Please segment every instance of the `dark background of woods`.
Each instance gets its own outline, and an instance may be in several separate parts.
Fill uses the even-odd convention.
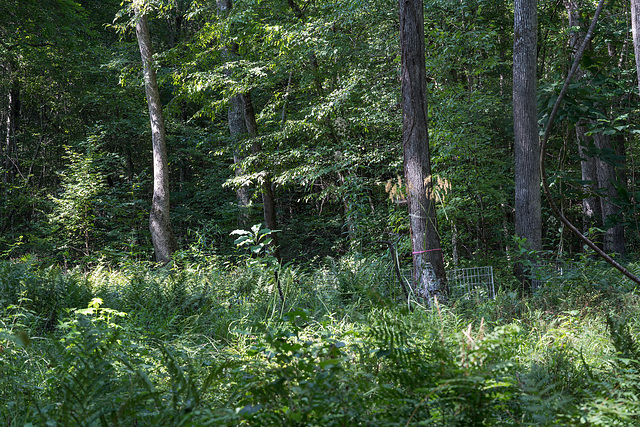
[[[237,1],[226,11],[214,2],[149,2],[148,13],[167,132],[173,229],[180,248],[227,254],[235,248],[229,232],[261,222],[265,181],[273,196],[280,251],[284,261],[308,262],[319,257],[357,251],[371,254],[386,249],[374,242],[400,236],[400,255],[409,260],[408,220],[402,166],[398,15],[395,1]],[[152,257],[147,218],[151,200],[151,137],[131,12],[118,1],[14,1],[0,5],[1,57],[1,156],[0,251],[12,259],[30,252],[57,264]],[[426,1],[425,30],[431,158],[441,240],[448,268],[470,262],[476,264],[503,263],[519,244],[514,239],[514,158],[512,100],[513,5],[506,1]],[[610,252],[635,253],[638,242],[636,203],[638,97],[628,3],[609,2],[560,114],[549,145],[547,163],[553,190],[564,214]],[[578,40],[588,25],[595,6],[588,2],[539,1],[538,6],[537,82],[539,123],[543,126],[569,67]],[[583,246],[558,223],[542,200],[542,247],[558,255],[575,256]],[[255,116],[255,129],[231,126],[239,94],[248,97]],[[597,164],[606,176],[590,173],[585,163]]]

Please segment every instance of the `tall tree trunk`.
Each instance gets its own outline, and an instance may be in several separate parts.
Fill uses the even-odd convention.
[[[595,157],[587,155],[587,149],[589,142],[593,142],[593,136],[587,136],[587,124],[585,120],[580,120],[576,125],[576,134],[578,141],[578,151],[581,161],[581,180],[584,182],[583,187],[585,192],[591,196],[584,198],[582,202],[583,208],[583,232],[587,232],[594,227],[599,228],[602,226],[601,218],[602,218],[600,201],[594,193],[598,183],[597,174],[597,167]],[[582,0],[564,0],[564,4],[567,11],[568,19],[568,24],[570,28],[580,28],[580,24],[579,15],[582,4]],[[576,30],[572,30],[570,35],[569,46],[572,58],[575,58],[575,53],[584,40],[585,32],[581,29]],[[576,72],[576,78],[582,78],[584,73],[579,67]]]
[[[402,59],[401,78],[402,82],[403,130],[404,172],[408,190],[408,200],[413,256],[413,278],[418,290],[431,300],[434,295],[446,294],[447,286],[442,252],[438,230],[429,151],[427,94],[423,5],[423,0],[399,0],[400,31]],[[435,280],[427,277],[427,262],[432,266]]]
[[[268,229],[273,230],[277,230],[276,218],[275,199],[272,187],[270,176],[268,171],[263,171],[263,175],[260,183],[263,203],[264,220]],[[244,108],[244,114],[247,130],[251,138],[253,138],[252,147],[252,153],[255,154],[261,152],[261,146],[257,139],[258,130],[255,116],[255,112],[250,94],[242,94],[242,100]],[[274,233],[270,236],[272,239],[273,254],[279,262],[281,259],[279,249],[277,234]]]
[[[14,66],[12,62],[8,62],[7,68],[11,81],[8,93],[6,119],[6,134],[4,151],[5,161],[5,172],[3,179],[3,183],[13,183],[17,170],[17,157],[15,156],[17,147],[16,136],[19,129],[20,111],[21,107],[20,98],[20,89],[16,80],[13,76]]]
[[[228,110],[228,122],[230,133],[236,145],[233,150],[233,155],[235,168],[234,171],[236,177],[244,174],[241,164],[245,157],[242,151],[240,138],[247,133],[244,115],[244,108],[241,95],[235,95],[230,100],[230,104]],[[248,186],[244,185],[236,189],[236,194],[238,210],[238,226],[245,229],[249,224],[250,191]]]
[[[136,14],[137,21],[136,28],[136,34],[140,50],[144,72],[145,90],[149,111],[152,136],[153,168],[153,195],[150,216],[150,230],[155,253],[156,262],[168,263],[177,246],[175,238],[171,227],[170,214],[169,176],[165,135],[165,128],[159,91],[154,66],[152,48],[148,26],[147,17],[137,9]]]
[[[229,102],[228,113],[228,124],[231,135],[235,145],[233,150],[234,166],[234,172],[236,177],[245,173],[241,166],[240,166],[245,156],[241,147],[240,140],[241,136],[247,133],[244,116],[244,109],[241,95],[237,94],[232,96]],[[236,191],[236,195],[238,210],[238,226],[245,229],[249,224],[250,191],[248,186],[241,186]],[[223,57],[228,61],[233,60],[237,55],[238,47],[236,43],[223,48]],[[219,11],[224,14],[230,12],[233,6],[231,0],[217,0],[217,6]],[[231,77],[231,73],[227,71],[227,77]]]
[[[636,66],[638,82],[639,92],[640,94],[640,0],[631,0],[631,14],[632,34],[635,57]]]
[[[513,97],[515,153],[515,231],[517,236],[525,239],[528,250],[540,250],[542,246],[541,196],[540,185],[541,177],[539,163],[540,153],[538,135],[536,85],[537,33],[537,21],[536,0],[515,0],[514,7]],[[519,279],[526,283],[524,269],[520,266],[515,270]]]

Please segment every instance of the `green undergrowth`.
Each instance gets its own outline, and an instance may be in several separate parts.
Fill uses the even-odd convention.
[[[143,265],[95,268],[87,272],[42,268],[36,261],[0,262],[0,405],[0,425],[185,425],[248,425],[252,426],[361,425],[373,426],[426,425],[461,426],[478,425],[639,425],[640,413],[640,349],[638,342],[640,303],[635,289],[599,264],[585,262],[568,274],[547,280],[543,287],[524,297],[502,284],[495,301],[466,297],[425,307],[424,301],[413,301],[413,311],[402,298],[389,265],[378,259],[352,255],[309,271],[297,266],[273,266],[250,262],[234,265],[219,260],[203,264],[182,263],[159,269]],[[278,279],[284,298],[277,292]]]

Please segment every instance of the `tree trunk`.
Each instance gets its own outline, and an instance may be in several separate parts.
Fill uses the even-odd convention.
[[[15,155],[17,146],[16,135],[19,129],[20,111],[21,107],[20,98],[20,89],[17,82],[17,79],[13,77],[14,67],[13,62],[8,62],[7,66],[7,70],[10,76],[10,86],[8,92],[6,119],[6,132],[4,156],[5,158],[5,172],[3,179],[3,183],[13,183],[17,170],[17,156]]]
[[[277,230],[276,217],[275,200],[270,177],[268,171],[263,171],[263,175],[260,183],[262,195],[264,219],[268,229],[273,230]],[[261,151],[261,146],[256,138],[258,133],[255,112],[250,94],[242,94],[242,99],[244,107],[244,114],[246,126],[250,137],[253,138],[252,147],[252,153],[255,154]],[[278,261],[281,261],[278,243],[277,233],[270,236],[272,239],[273,254]]]
[[[584,191],[591,196],[585,198],[582,202],[583,208],[583,230],[585,233],[594,227],[599,229],[602,225],[601,219],[602,219],[601,205],[595,193],[598,181],[596,159],[586,153],[589,139],[586,135],[586,126],[579,123],[576,126],[576,132],[578,140],[578,150],[581,161],[581,180],[586,183],[583,185]]]
[[[583,200],[583,207],[585,230],[594,227],[603,227],[607,221],[608,216],[610,220],[619,214],[620,209],[612,202],[617,196],[616,184],[618,175],[615,166],[603,161],[599,158],[586,155],[585,150],[588,140],[585,123],[579,123],[576,127],[576,131],[579,141],[579,152],[581,160],[582,180],[591,182],[593,184],[585,184],[588,193],[594,193],[596,188],[604,189],[605,196],[589,197]],[[625,250],[624,231],[622,225],[615,225],[605,231],[603,246],[604,252],[613,252],[623,255]],[[565,0],[565,4],[568,14],[570,27],[576,27],[580,25],[579,16],[582,0]],[[616,150],[612,146],[610,137],[600,132],[591,137],[595,146],[599,150]],[[585,31],[572,31],[570,42],[570,46],[575,53],[584,40]],[[597,122],[591,118],[591,125],[596,126]],[[608,54],[615,55],[611,47]],[[579,68],[577,74],[582,74]]]
[[[403,130],[404,172],[408,190],[408,200],[413,256],[413,276],[416,289],[430,301],[433,296],[446,294],[447,286],[442,252],[438,230],[431,170],[428,131],[428,120],[426,75],[423,0],[399,0],[400,30],[402,58],[401,76],[402,80]],[[427,263],[431,265],[435,277],[429,277]]]
[[[228,117],[228,122],[230,133],[235,145],[233,150],[234,166],[234,172],[236,177],[245,173],[241,166],[240,166],[245,157],[240,142],[241,136],[247,133],[244,115],[244,108],[241,94],[236,94],[229,100]],[[236,195],[238,210],[238,227],[243,229],[249,227],[249,208],[251,201],[249,186],[241,186],[236,191]],[[223,48],[223,56],[228,62],[237,56],[238,47],[236,43]],[[219,11],[225,14],[232,10],[233,5],[231,0],[217,0],[217,6]],[[231,78],[231,74],[228,70],[226,73],[227,77]]]
[[[599,187],[603,189],[605,195],[600,197],[602,218],[602,223],[606,226],[608,221],[614,220],[619,214],[620,209],[612,202],[618,195],[616,186],[617,178],[616,167],[598,158],[596,160],[598,180]],[[625,251],[625,247],[624,230],[622,224],[617,224],[606,229],[604,237],[604,241],[603,248],[605,252],[624,255]],[[598,150],[611,150],[611,141],[610,136],[598,133],[594,135],[594,142]]]
[[[578,151],[581,161],[581,180],[585,182],[583,185],[584,191],[591,196],[584,198],[582,202],[583,208],[583,232],[587,233],[592,228],[600,228],[602,225],[601,203],[595,193],[598,182],[596,161],[594,157],[587,154],[587,149],[589,142],[593,140],[593,136],[586,136],[587,128],[585,120],[580,120],[576,125],[576,134],[578,141]],[[570,28],[580,27],[579,14],[579,10],[581,6],[581,0],[564,0],[564,4],[567,11],[568,19],[568,24]],[[572,58],[582,43],[585,35],[585,31],[580,30],[576,31],[571,31],[569,45],[572,52]],[[577,77],[581,79],[583,72],[579,67],[576,73]],[[597,241],[597,236],[591,236]]]
[[[538,134],[536,86],[537,32],[537,21],[536,0],[515,0],[514,7],[513,97],[515,157],[515,232],[518,237],[526,240],[527,250],[542,250],[542,237],[541,200],[540,183],[541,179],[539,161],[540,155]],[[520,266],[515,270],[519,280],[526,282],[524,268]]]
[[[631,0],[631,15],[632,33],[634,50],[638,82],[639,92],[640,94],[640,0]]]
[[[152,136],[153,166],[153,195],[150,216],[150,230],[155,253],[156,261],[166,264],[170,259],[177,246],[171,226],[170,213],[169,177],[165,135],[165,128],[158,86],[154,66],[152,49],[147,19],[145,15],[136,10],[136,34],[140,50],[143,65],[146,97],[148,104]]]
[[[241,164],[245,157],[242,151],[240,137],[247,133],[244,115],[244,109],[241,95],[235,95],[230,100],[230,104],[228,110],[228,122],[230,133],[236,145],[233,151],[233,155],[235,168],[234,171],[236,177],[244,174]],[[251,201],[249,187],[244,185],[236,189],[236,194],[238,210],[238,226],[243,229],[249,226],[249,208]]]

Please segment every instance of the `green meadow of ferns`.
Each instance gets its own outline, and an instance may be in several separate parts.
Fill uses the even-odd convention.
[[[158,272],[140,266],[126,270],[97,269],[87,274],[39,268],[35,263],[0,263],[0,400],[0,422],[4,425],[59,425],[106,426],[119,425],[380,426],[421,425],[462,426],[485,425],[637,425],[639,421],[640,367],[637,334],[637,296],[624,288],[604,296],[596,282],[588,290],[605,307],[570,307],[583,303],[585,284],[579,294],[571,295],[553,312],[538,309],[549,303],[536,296],[516,302],[504,294],[491,301],[439,304],[431,311],[419,308],[409,313],[381,294],[393,284],[384,268],[370,269],[359,280],[357,270],[350,270],[349,299],[327,285],[354,266],[333,266],[322,272],[309,273],[291,268],[281,271],[286,299],[284,308],[273,285],[270,272],[240,267],[232,274],[213,266],[208,269],[184,267]],[[520,312],[519,319],[499,317],[515,310]],[[474,312],[489,316],[478,319]]]

